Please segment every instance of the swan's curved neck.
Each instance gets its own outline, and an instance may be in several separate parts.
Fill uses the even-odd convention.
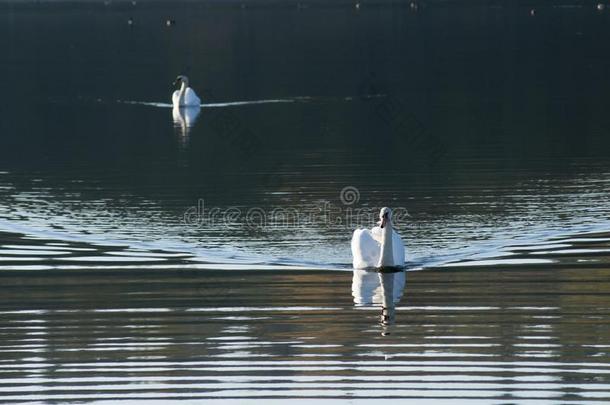
[[[185,81],[182,81],[181,86],[179,92],[178,106],[184,106],[185,104],[185,96],[188,85]]]
[[[394,266],[393,243],[393,231],[392,224],[391,220],[388,220],[385,225],[382,229],[381,252],[379,260],[378,267]]]

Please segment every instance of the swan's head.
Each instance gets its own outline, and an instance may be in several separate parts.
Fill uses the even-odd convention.
[[[186,87],[189,83],[189,78],[183,75],[178,75],[180,76],[177,76],[173,84],[176,85],[178,85],[184,83]]]
[[[391,224],[392,213],[391,209],[387,207],[383,207],[380,211],[380,227],[383,228],[389,223]]]

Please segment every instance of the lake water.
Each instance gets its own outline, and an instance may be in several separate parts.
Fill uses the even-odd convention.
[[[378,397],[468,399],[466,403],[608,400],[608,314],[610,203],[610,58],[604,42],[610,32],[610,11],[564,3],[559,6],[465,6],[429,3],[409,5],[285,3],[271,7],[257,2],[43,2],[4,2],[0,6],[0,176],[0,277],[4,286],[0,343],[0,399],[43,401],[189,399],[277,397],[367,399]],[[378,324],[382,274],[352,272],[349,240],[355,227],[372,227],[382,205],[395,209],[397,227],[407,245],[407,273],[392,276],[400,291],[391,325]],[[204,102],[200,110],[174,113],[171,107],[172,82],[178,74],[186,74]]]

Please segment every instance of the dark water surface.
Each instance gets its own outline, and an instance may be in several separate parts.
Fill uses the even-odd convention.
[[[379,398],[456,403],[586,403],[610,401],[609,259],[610,201],[610,57],[610,11],[584,6],[519,6],[494,7],[423,4],[416,9],[401,6],[297,7],[222,7],[205,2],[0,2],[0,363],[0,402],[87,402],[162,403],[168,399],[278,403],[300,397],[307,404],[332,399],[372,402]],[[407,245],[407,270],[425,269],[390,275],[351,271],[349,241],[356,226],[372,227],[380,206],[395,208],[396,225]],[[171,83],[177,74],[187,74],[204,105],[199,110],[171,111]],[[388,279],[398,302],[391,322],[380,323],[380,307]]]

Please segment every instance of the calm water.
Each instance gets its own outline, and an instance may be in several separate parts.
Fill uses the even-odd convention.
[[[178,398],[326,397],[331,398],[467,398],[467,403],[608,400],[608,232],[610,228],[610,59],[605,42],[610,33],[610,11],[591,7],[520,7],[441,6],[327,7],[223,7],[206,2],[99,2],[43,4],[0,2],[0,180],[0,278],[6,287],[0,307],[0,399],[48,401]],[[407,245],[407,269],[420,271],[394,274],[395,322],[379,325],[382,274],[351,272],[349,242],[353,228],[372,226],[380,206],[388,205],[401,213],[396,224]],[[204,102],[199,110],[175,114],[169,105],[172,83],[177,74],[186,74]]]

